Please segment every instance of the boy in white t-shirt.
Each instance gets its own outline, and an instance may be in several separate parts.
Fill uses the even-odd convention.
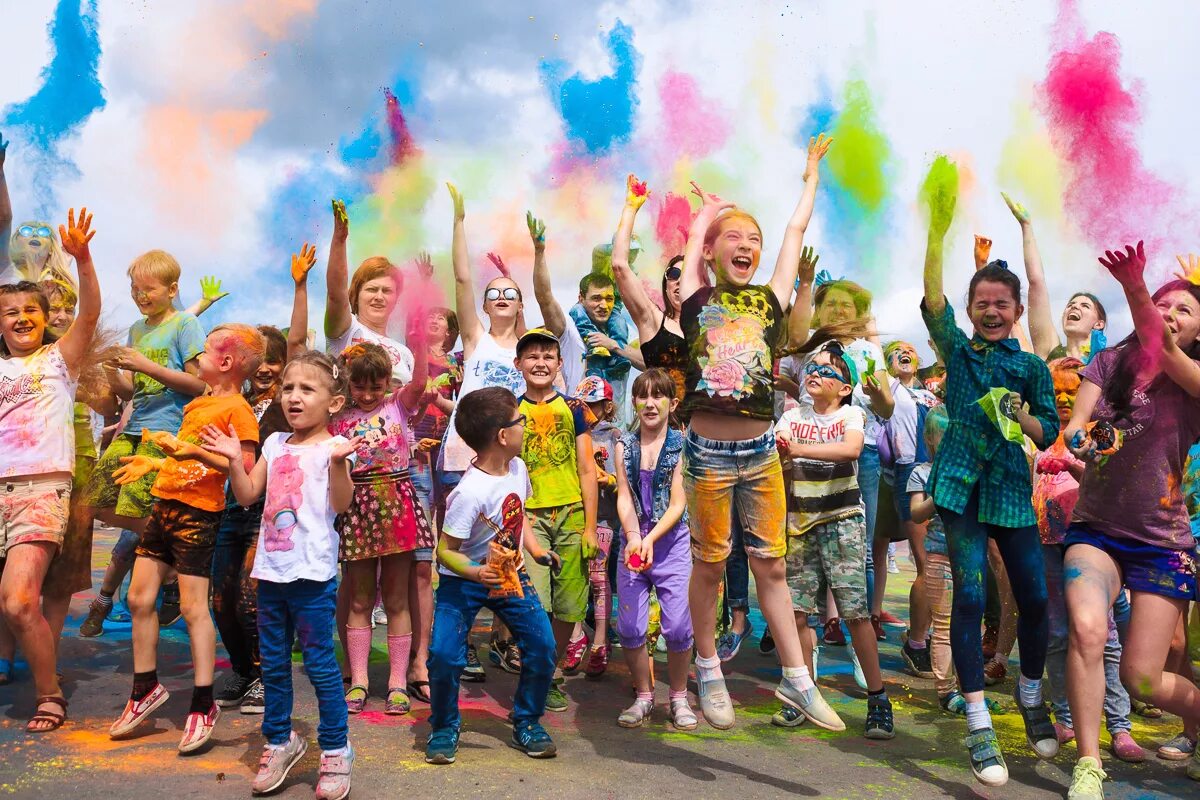
[[[809,675],[815,638],[808,628],[808,616],[817,611],[817,600],[830,588],[850,631],[853,645],[868,686],[868,708],[865,736],[874,739],[891,739],[894,735],[892,708],[882,682],[875,635],[870,621],[866,592],[864,511],[855,464],[863,448],[865,419],[864,410],[850,403],[858,375],[853,360],[834,345],[816,354],[804,367],[803,387],[813,402],[785,412],[775,428],[782,453],[791,457],[792,487],[788,510],[787,580],[792,593],[796,622],[805,656],[804,694],[807,702],[797,711],[785,706],[772,721],[789,728],[806,718],[829,730],[844,730],[845,724],[827,704]]]
[[[512,745],[533,758],[556,756],[556,747],[540,723],[556,662],[555,639],[548,618],[524,568],[522,548],[538,563],[555,570],[562,564],[556,553],[543,549],[531,532],[524,505],[531,492],[528,471],[519,456],[523,448],[525,421],[514,395],[503,387],[486,387],[460,398],[454,424],[461,439],[478,455],[447,499],[443,531],[437,550],[439,577],[429,658],[432,731],[426,747],[426,763],[447,764],[455,761],[461,722],[458,705],[460,675],[466,663],[467,639],[472,621],[482,606],[491,609],[511,631],[522,656],[522,668],[514,697]]]

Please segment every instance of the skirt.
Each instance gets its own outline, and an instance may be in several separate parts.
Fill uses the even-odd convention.
[[[433,541],[433,535],[407,471],[355,478],[352,501],[348,511],[337,516],[334,525],[340,537],[340,561],[356,561],[410,552]]]

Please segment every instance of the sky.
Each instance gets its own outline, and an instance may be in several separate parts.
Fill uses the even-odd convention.
[[[806,241],[821,254],[820,266],[869,287],[881,336],[925,343],[918,311],[926,220],[916,198],[925,172],[939,153],[958,163],[963,180],[947,253],[947,295],[961,307],[971,269],[972,233],[994,239],[993,254],[1022,273],[1019,229],[999,195],[1004,189],[1030,207],[1045,262],[1055,320],[1072,291],[1093,290],[1112,308],[1110,342],[1129,330],[1119,290],[1095,260],[1104,249],[1145,237],[1152,285],[1171,275],[1175,253],[1200,251],[1200,162],[1190,151],[1200,118],[1194,99],[1200,64],[1179,56],[1175,32],[1200,29],[1200,4],[1164,0],[1147,6],[1093,2],[815,2],[720,4],[666,0],[580,4],[546,2],[423,4],[303,0],[155,3],[114,0],[29,0],[6,18],[0,133],[10,142],[6,166],[16,219],[64,220],[67,207],[85,205],[96,214],[94,250],[109,320],[126,325],[134,317],[124,270],[144,250],[166,248],[183,264],[182,302],[197,299],[201,275],[216,275],[231,293],[202,320],[287,324],[292,299],[287,257],[307,240],[318,246],[312,312],[320,313],[333,196],[348,200],[351,262],[382,254],[406,268],[420,249],[432,254],[444,294],[449,290],[451,205],[443,183],[453,180],[465,193],[470,257],[481,284],[495,275],[485,253],[499,253],[528,290],[532,253],[523,217],[527,208],[546,220],[549,262],[560,301],[570,303],[593,246],[612,238],[628,171],[647,179],[652,195],[637,224],[644,251],[636,267],[654,284],[679,243],[667,193],[685,197],[691,178],[756,215],[765,230],[762,280],[766,280],[786,222],[803,188],[804,143],[821,128],[834,134]]]

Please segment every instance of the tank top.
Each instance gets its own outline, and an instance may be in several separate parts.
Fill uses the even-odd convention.
[[[73,473],[75,465],[74,399],[79,378],[71,375],[57,344],[49,344],[24,357],[0,358],[0,451],[5,455],[0,467],[0,478],[37,475],[61,472]]]
[[[481,388],[500,386],[509,389],[518,398],[525,393],[525,380],[513,364],[516,356],[515,346],[510,348],[503,347],[488,333],[483,333],[470,357],[464,363],[459,398]],[[458,435],[454,425],[457,408],[451,415],[441,451],[442,470],[460,472],[466,470],[475,454]]]
[[[659,329],[648,341],[641,343],[641,352],[647,368],[660,368],[669,373],[676,383],[677,398],[682,402],[685,395],[687,356],[687,348],[685,338],[665,328],[665,315]]]

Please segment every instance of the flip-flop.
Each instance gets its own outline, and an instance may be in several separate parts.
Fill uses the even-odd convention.
[[[431,704],[431,697],[427,689],[430,685],[429,681],[409,681],[408,686],[408,693],[411,698],[415,699],[427,704]]]
[[[353,715],[360,713],[364,710],[367,698],[367,688],[359,685],[352,685],[346,693],[345,697],[348,713]],[[361,696],[351,697],[351,696],[361,691]]]
[[[385,707],[385,714],[390,715],[402,715],[408,713],[411,709],[411,704],[406,690],[401,688],[393,688],[388,691]]]
[[[37,710],[26,726],[26,733],[45,733],[59,729],[65,722],[68,703],[64,697],[58,696],[44,696],[38,698],[36,702],[38,706],[49,703],[57,705],[62,709],[61,713],[43,710]],[[50,722],[52,726],[45,728],[35,728],[30,726],[38,722]]]

